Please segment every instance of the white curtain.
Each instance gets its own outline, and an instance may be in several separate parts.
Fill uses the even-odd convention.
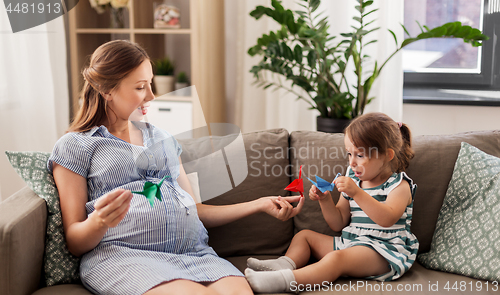
[[[69,100],[64,22],[62,17],[57,18],[45,24],[20,32],[12,33],[8,17],[4,5],[0,5],[0,137],[0,148],[2,155],[0,155],[0,200],[6,198],[11,194],[24,186],[23,181],[18,177],[5,156],[3,151],[43,151],[50,152],[55,142],[64,132],[68,125],[69,117]]]
[[[302,130],[316,130],[316,118],[318,112],[309,110],[309,105],[303,101],[297,101],[294,95],[282,90],[277,91],[263,90],[252,84],[255,80],[249,72],[252,66],[259,62],[259,57],[250,57],[247,53],[248,48],[256,44],[257,39],[264,33],[277,29],[276,23],[268,17],[263,17],[257,21],[248,15],[256,6],[261,5],[270,6],[270,0],[226,0],[226,47],[227,57],[226,61],[228,109],[227,117],[229,121],[238,125],[245,132],[275,128],[285,128],[289,131]],[[374,85],[370,95],[376,97],[367,107],[365,112],[376,111],[384,112],[396,120],[400,121],[402,117],[402,95],[403,77],[401,55],[399,54],[391,59]],[[377,0],[372,7],[380,10],[374,14],[379,18],[374,25],[382,28],[369,36],[379,41],[375,44],[367,47],[365,52],[381,63],[397,48],[392,35],[387,31],[388,27],[395,32],[400,43],[403,37],[403,30],[400,25],[403,21],[403,1]],[[330,34],[335,35],[352,30],[350,26],[357,23],[351,18],[356,15],[355,6],[358,2],[354,0],[323,0],[319,9],[329,14]],[[285,0],[281,2],[285,8],[295,10],[299,8],[295,0]]]

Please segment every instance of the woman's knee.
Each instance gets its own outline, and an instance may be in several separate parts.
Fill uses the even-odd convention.
[[[299,239],[306,240],[314,234],[315,232],[311,230],[307,229],[304,229],[295,234],[294,239]]]

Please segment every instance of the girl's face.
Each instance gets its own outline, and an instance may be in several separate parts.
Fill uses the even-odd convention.
[[[391,153],[382,154],[375,148],[366,149],[362,147],[355,147],[347,134],[346,133],[344,140],[345,145],[349,158],[349,164],[355,175],[357,177],[362,181],[368,182],[372,181],[377,182],[381,180],[385,181],[387,177],[388,177],[392,174],[389,162],[392,158],[389,154]]]
[[[133,71],[122,80],[118,87],[112,90],[106,97],[108,101],[108,107],[114,112],[108,112],[115,115],[117,120],[127,121],[129,120],[138,121],[142,119],[147,112],[147,109],[150,105],[149,101],[153,100],[155,98],[151,88],[151,86],[153,75],[151,64],[149,60],[145,60]]]

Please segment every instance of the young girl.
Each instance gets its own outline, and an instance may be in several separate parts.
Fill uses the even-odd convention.
[[[141,122],[154,95],[151,90],[153,74],[150,60],[146,52],[135,43],[119,40],[103,44],[93,53],[89,66],[82,71],[85,82],[82,94],[82,106],[67,133],[56,144],[47,166],[52,171],[59,194],[65,235],[68,248],[74,255],[81,256],[80,274],[83,284],[95,294],[252,294],[251,288],[241,273],[229,262],[220,258],[208,244],[208,236],[205,228],[222,225],[257,212],[265,212],[283,221],[297,214],[302,206],[303,198],[295,209],[288,202],[299,202],[298,198],[265,197],[246,203],[224,206],[195,205],[189,181],[180,161],[181,146],[170,134],[147,123]],[[143,196],[130,191],[141,191],[147,182],[159,185],[162,201],[153,198],[151,202]]]
[[[413,156],[410,130],[405,124],[397,123],[383,113],[369,113],[356,118],[345,130],[345,145],[349,158],[349,168],[345,177],[338,177],[335,182],[335,186],[341,193],[338,203],[334,203],[329,192],[322,193],[313,185],[309,192],[309,198],[319,202],[325,220],[334,231],[342,231],[341,237],[333,237],[308,230],[301,231],[293,239],[286,255],[274,260],[258,260],[254,258],[248,258],[245,274],[253,290],[257,292],[273,292],[292,291],[300,284],[320,284],[325,281],[334,282],[340,275],[385,281],[397,279],[409,270],[415,260],[419,243],[410,230],[412,214],[413,198],[416,186],[404,172]],[[311,255],[318,259],[317,263],[306,265]]]

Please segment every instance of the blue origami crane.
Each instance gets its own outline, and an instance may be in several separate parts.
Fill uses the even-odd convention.
[[[309,180],[310,181],[323,193],[324,193],[327,191],[333,191],[333,190],[335,186],[334,181],[342,174],[340,173],[339,172],[331,183],[323,179],[318,176],[314,176],[316,177],[316,182],[315,182],[306,176]]]

